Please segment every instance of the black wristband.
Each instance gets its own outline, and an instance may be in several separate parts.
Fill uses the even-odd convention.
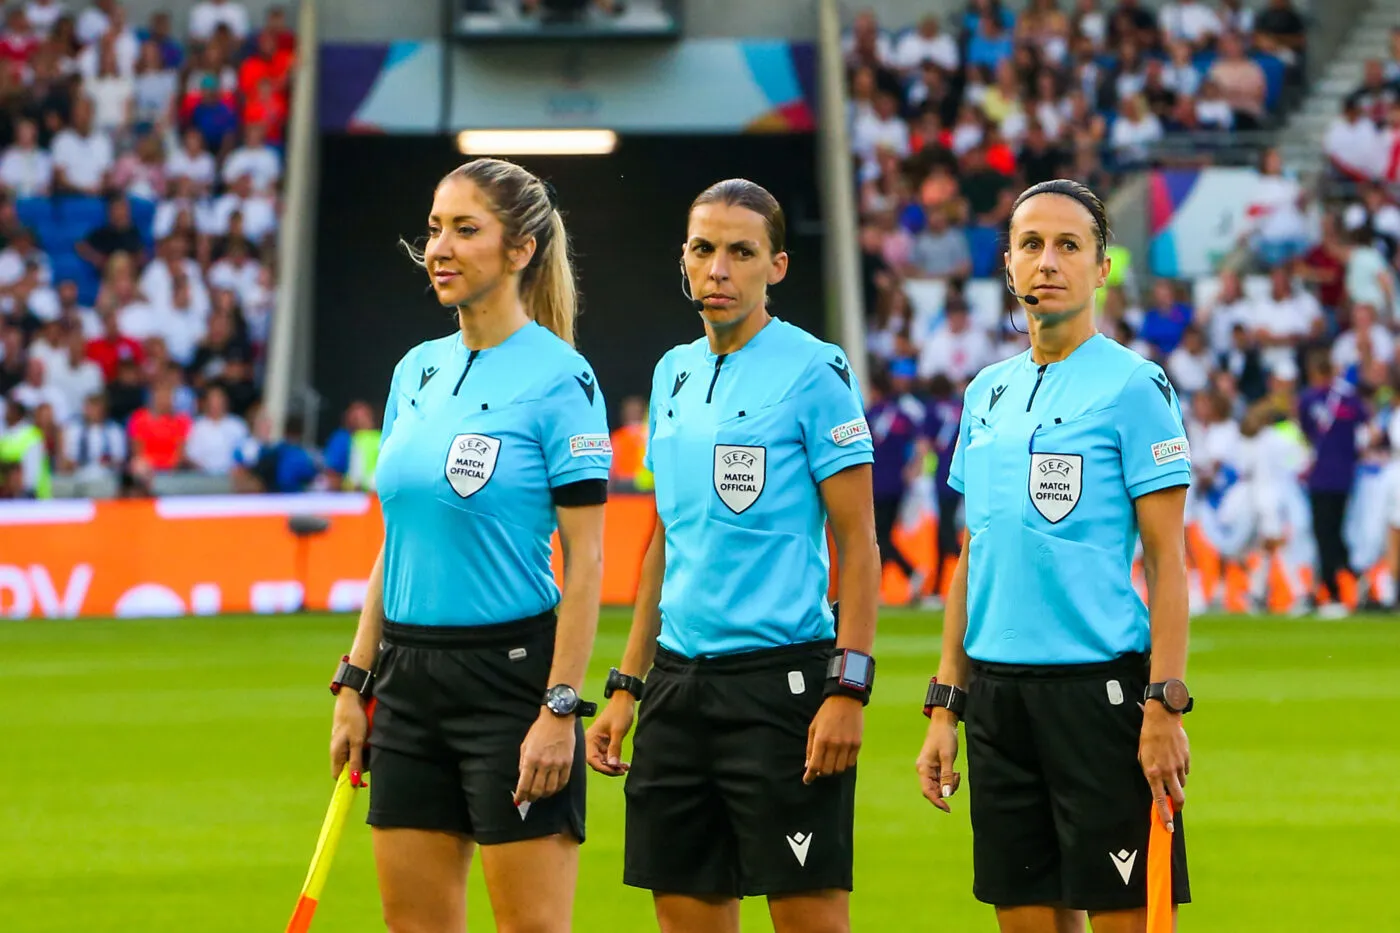
[[[609,672],[604,689],[604,699],[609,699],[619,690],[630,694],[635,700],[640,701],[643,696],[645,685],[643,679],[622,673],[617,668],[612,668]]]
[[[936,677],[931,679],[926,695],[923,711],[926,717],[930,717],[935,709],[945,708],[951,711],[957,719],[962,720],[965,714],[967,699],[967,693],[959,687],[939,683]]]

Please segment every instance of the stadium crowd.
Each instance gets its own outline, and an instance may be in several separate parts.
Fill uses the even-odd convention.
[[[57,481],[70,495],[148,494],[169,477],[213,477],[233,488],[299,489],[320,476],[295,455],[297,426],[290,425],[289,442],[273,445],[259,407],[264,352],[277,290],[276,249],[284,143],[296,43],[284,10],[273,7],[259,26],[237,0],[203,0],[190,8],[182,40],[169,13],[157,12],[145,26],[131,23],[118,0],[98,0],[79,10],[60,0],[30,0],[7,7],[0,32],[0,430],[0,496],[48,497]]]
[[[883,555],[909,576],[912,596],[937,601],[945,559],[958,551],[956,533],[941,534],[934,560],[910,559],[891,539],[895,521],[956,512],[959,498],[946,484],[965,386],[982,367],[1025,350],[1024,314],[1003,286],[1000,241],[1016,193],[1035,182],[1067,175],[1109,194],[1122,173],[1154,165],[1172,136],[1184,134],[1199,157],[1219,141],[1201,130],[1270,128],[1301,79],[1306,50],[1303,19],[1287,0],[1254,11],[1237,3],[1171,2],[1154,12],[1127,0],[1108,10],[1084,0],[1067,13],[1052,0],[1035,0],[1019,15],[991,0],[976,0],[950,24],[930,15],[913,26],[889,32],[869,11],[858,15],[845,39],[850,95],[849,129],[858,202],[872,387],[868,417],[877,444],[876,493]],[[1239,244],[1241,268],[1197,281],[1138,280],[1123,246],[1109,247],[1116,266],[1098,301],[1099,330],[1161,364],[1175,384],[1189,421],[1195,471],[1191,521],[1210,550],[1248,574],[1248,605],[1262,605],[1280,573],[1299,609],[1311,600],[1303,575],[1316,562],[1323,613],[1342,612],[1336,576],[1353,573],[1365,583],[1360,599],[1394,603],[1400,512],[1387,516],[1397,481],[1389,463],[1392,394],[1400,384],[1394,344],[1400,320],[1400,187],[1400,33],[1396,32],[1390,61],[1367,62],[1364,84],[1349,96],[1325,146],[1338,198],[1315,197],[1284,168],[1276,150],[1256,149],[1258,182]],[[1194,596],[1200,608],[1225,597],[1218,587]]]

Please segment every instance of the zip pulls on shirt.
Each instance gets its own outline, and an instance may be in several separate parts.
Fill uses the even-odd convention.
[[[471,350],[462,374],[453,390],[453,396],[457,396],[458,392],[480,351],[481,350]]]
[[[710,404],[712,400],[713,390],[717,381],[722,366],[728,354],[722,354],[717,357],[711,382],[707,392],[706,403]]]
[[[1030,412],[1032,408],[1032,404],[1039,389],[1048,366],[1048,364],[1041,364],[1038,369],[1037,378],[1034,386],[1027,403],[1026,412]]]

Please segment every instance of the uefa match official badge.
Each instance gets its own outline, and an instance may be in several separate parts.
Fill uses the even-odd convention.
[[[1083,456],[1078,454],[1034,453],[1031,458],[1028,493],[1035,508],[1049,523],[1058,523],[1071,513],[1081,497]]]
[[[446,478],[453,489],[460,497],[467,498],[478,492],[489,482],[496,468],[501,442],[498,438],[477,434],[462,434],[454,437],[448,449],[444,470]]]
[[[760,446],[716,445],[714,449],[714,488],[722,502],[734,513],[739,514],[750,508],[762,493],[766,478],[766,449]]]

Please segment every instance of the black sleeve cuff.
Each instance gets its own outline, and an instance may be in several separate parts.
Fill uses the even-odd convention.
[[[607,500],[608,484],[604,479],[592,479],[579,481],[552,488],[551,493],[553,504],[560,507],[570,507],[589,506],[605,504]]]

